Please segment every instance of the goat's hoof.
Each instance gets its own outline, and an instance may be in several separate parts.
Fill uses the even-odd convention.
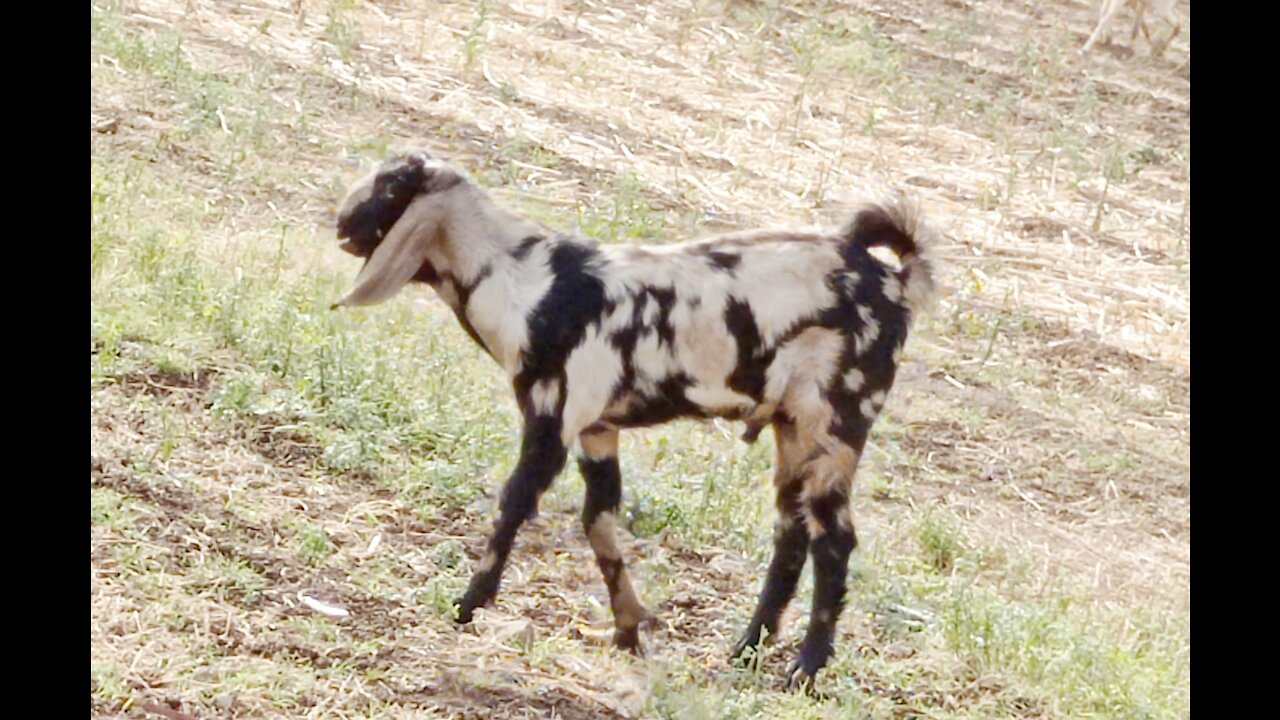
[[[615,646],[641,658],[646,654],[640,639],[640,629],[652,630],[659,626],[657,617],[646,611],[641,618],[633,627],[616,627],[613,642]]]
[[[792,691],[800,691],[806,694],[815,695],[814,679],[819,669],[816,664],[806,659],[804,652],[791,662],[786,669],[787,690]]]
[[[468,624],[473,620],[474,612],[477,606],[473,603],[469,601],[465,597],[458,600],[453,604],[459,609],[455,618],[455,623],[459,625],[464,625]]]
[[[638,657],[644,657],[645,653],[643,646],[640,641],[639,632],[639,626],[627,628],[617,628],[614,635],[613,644],[618,648]]]
[[[758,662],[759,654],[763,644],[758,637],[753,637],[749,635],[745,635],[737,641],[730,657],[731,661],[738,666],[750,666]]]
[[[758,664],[761,653],[766,645],[771,645],[775,638],[776,628],[770,628],[762,625],[753,625],[748,626],[734,646],[731,656],[731,662],[740,667],[752,667]]]

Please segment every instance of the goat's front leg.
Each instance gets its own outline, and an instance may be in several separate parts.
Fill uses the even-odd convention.
[[[584,454],[578,461],[586,486],[586,494],[582,518],[583,526],[608,589],[615,625],[614,643],[618,648],[640,653],[639,626],[650,616],[639,600],[633,587],[617,541],[616,518],[621,502],[621,481],[618,457],[618,430],[609,429],[580,436]]]
[[[502,573],[518,530],[524,522],[535,514],[541,495],[547,490],[566,462],[567,450],[560,436],[561,423],[558,418],[545,415],[530,415],[526,420],[520,457],[516,468],[502,489],[499,516],[485,554],[473,577],[465,594],[458,602],[459,610],[457,622],[470,623],[475,609],[485,605],[493,599],[498,589]]]

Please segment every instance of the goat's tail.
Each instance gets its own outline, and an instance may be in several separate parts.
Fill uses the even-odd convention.
[[[840,236],[852,245],[864,247],[887,247],[897,255],[902,266],[896,274],[901,284],[903,301],[914,317],[928,310],[936,298],[938,288],[936,277],[938,268],[934,253],[938,236],[925,221],[917,204],[902,193],[894,193],[875,203],[869,203],[857,210],[840,231]]]

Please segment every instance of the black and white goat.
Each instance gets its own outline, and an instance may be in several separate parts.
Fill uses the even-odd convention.
[[[809,554],[814,558],[815,585],[811,620],[798,656],[787,671],[792,687],[812,678],[828,661],[846,590],[847,564],[857,543],[849,505],[852,480],[869,431],[890,390],[911,319],[924,308],[935,291],[931,238],[913,206],[898,197],[859,209],[840,232],[828,234],[767,231],[721,235],[690,243],[653,246],[605,245],[563,235],[549,236],[500,208],[461,172],[421,151],[391,158],[355,184],[339,210],[338,233],[345,251],[367,259],[353,289],[334,306],[385,302],[411,281],[427,282],[449,304],[468,333],[499,363],[511,381],[525,422],[519,462],[501,492],[500,513],[485,554],[459,604],[459,623],[494,598],[518,528],[528,519],[574,449],[587,486],[582,523],[610,593],[617,646],[637,651],[640,625],[648,616],[633,588],[617,542],[615,524],[621,498],[618,431],[686,417],[743,419],[749,443],[768,425],[776,435],[777,524],[774,553],[754,616],[733,656],[758,645],[763,631],[774,634]],[[874,246],[888,247],[901,259],[898,269],[868,254]]]

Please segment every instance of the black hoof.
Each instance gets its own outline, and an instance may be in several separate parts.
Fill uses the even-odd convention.
[[[463,597],[454,603],[457,608],[457,614],[455,618],[455,624],[464,625],[470,623],[473,619],[475,609],[482,604],[468,599],[467,597]]]
[[[612,643],[618,648],[638,657],[643,657],[645,653],[639,637],[639,626],[628,628],[616,628]]]
[[[752,666],[758,662],[759,654],[762,645],[758,638],[747,637],[743,637],[736,643],[731,655],[731,660],[736,666],[743,667]]]
[[[826,659],[814,654],[805,652],[802,647],[799,655],[786,667],[786,683],[789,691],[801,691],[810,695],[817,695],[814,686],[816,675],[826,663]]]

